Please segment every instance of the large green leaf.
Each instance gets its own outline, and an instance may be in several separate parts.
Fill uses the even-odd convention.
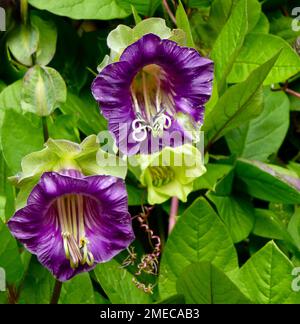
[[[66,16],[75,19],[95,19],[108,20],[116,18],[123,18],[129,15],[130,11],[129,12],[121,6],[121,2],[118,0],[84,0],[80,1],[76,0],[67,0],[61,1],[51,0],[47,1],[41,0],[29,0],[29,3],[33,6],[39,9],[47,10],[57,15]]]
[[[11,84],[1,91],[0,96],[0,111],[4,109],[20,109],[21,94],[22,84],[22,80],[19,80]]]
[[[245,199],[239,197],[229,196],[218,196],[212,193],[208,194],[208,196],[214,203],[216,206],[219,214],[225,223],[234,243],[241,241],[248,237],[253,227],[254,223],[254,209],[251,203]]]
[[[21,161],[24,156],[34,151],[40,150],[42,148],[44,140],[43,139],[43,134],[41,126],[41,122],[38,127],[37,124],[32,122],[33,118],[37,121],[37,117],[34,116],[30,119],[23,115],[13,110],[7,110],[6,109],[2,127],[0,132],[3,155],[9,168],[12,173],[17,173],[21,168]]]
[[[93,288],[90,277],[88,273],[83,273],[73,278],[69,281],[63,283],[61,292],[59,300],[59,303],[64,304],[95,304]]]
[[[236,174],[243,183],[238,183],[239,187],[254,197],[271,202],[291,204],[295,204],[300,203],[300,192],[295,183],[298,179],[287,175],[288,170],[280,168],[278,172],[278,166],[275,171],[274,167],[260,162],[243,159],[238,159],[236,166]]]
[[[100,114],[99,109],[96,103],[90,96],[88,97],[84,96],[80,97],[70,92],[67,93],[67,98],[66,102],[61,104],[60,108],[63,113],[70,115],[75,115],[78,119],[78,128],[86,135],[96,134],[103,130],[107,129],[107,123],[103,116]]]
[[[253,70],[271,58],[274,54],[280,50],[283,50],[277,61],[264,82],[266,85],[283,82],[300,71],[300,58],[294,50],[281,38],[277,36],[261,33],[250,33],[246,38],[242,49],[236,60],[232,70],[227,80],[230,83],[235,83],[244,81]]]
[[[36,259],[32,258],[25,278],[23,283],[19,300],[19,304],[49,304],[52,296],[55,280],[51,273],[47,269],[40,265]]]
[[[5,269],[6,280],[9,285],[17,285],[20,281],[22,277],[24,270],[19,251],[17,243],[10,233],[6,225],[0,220],[0,268]]]
[[[5,88],[0,94],[0,128],[3,121],[4,114],[4,110],[9,109],[13,109],[17,111],[21,111],[21,103],[20,105],[21,98],[22,80],[18,80]]]
[[[142,304],[151,303],[152,299],[149,295],[145,293],[141,290],[136,287],[132,280],[134,277],[126,269],[122,269],[117,261],[113,260],[106,263],[100,264],[96,267],[94,271],[97,278],[102,287],[112,303],[117,304],[117,303],[124,304]]]
[[[221,32],[214,45],[211,55],[212,58],[215,63],[215,76],[218,83],[218,88],[221,94],[224,91],[226,83],[227,76],[231,70],[233,64],[243,44],[248,28],[247,5],[247,0],[245,1],[239,1]]]
[[[192,264],[186,268],[177,281],[177,289],[179,294],[183,294],[187,304],[248,304],[250,301],[229,278],[225,273],[209,262],[201,262]]]
[[[259,304],[282,304],[287,303],[300,304],[300,294],[292,290],[292,279],[293,281],[292,271],[294,267],[287,257],[279,249],[274,242],[271,241],[263,248],[250,258],[243,267],[242,267],[234,280],[246,296],[250,298],[252,302]]]
[[[204,261],[209,261],[227,271],[236,270],[237,264],[236,252],[229,234],[225,226],[209,204],[205,199],[199,198],[189,207],[179,219],[166,244],[161,263],[159,283],[159,290],[161,298],[166,298],[176,294],[176,281],[180,275],[189,264],[193,262]]]
[[[202,52],[204,48],[209,54],[216,40],[223,31],[222,30],[230,17],[239,1],[239,0],[213,0],[211,6],[209,13],[209,17],[207,20],[207,15],[205,11],[204,12],[200,10],[194,12],[191,18],[192,31],[195,37],[195,41],[200,43],[200,49]],[[259,21],[261,13],[261,6],[258,0],[241,0],[245,5],[247,2],[247,15],[248,31],[251,31],[255,28]],[[236,17],[236,22],[240,22],[240,17]],[[189,6],[191,1],[188,0]],[[235,22],[231,19],[232,23]],[[229,50],[232,51],[231,47]],[[233,44],[234,46],[237,44]]]
[[[262,113],[257,117],[253,119],[247,124],[233,130],[227,134],[226,139],[232,153],[245,158],[266,161],[271,154],[276,153],[283,142],[289,127],[289,112],[290,104],[287,95],[282,92],[273,92],[269,89],[265,89],[264,94],[264,107]]]
[[[24,82],[22,90],[21,105],[23,110],[37,114],[39,116],[47,116],[51,114],[60,104],[66,101],[66,86],[64,81],[60,74],[55,69],[48,67],[44,67],[36,65],[29,69],[26,74],[24,78]]]
[[[260,113],[262,109],[263,99],[262,84],[271,69],[277,60],[279,55],[279,52],[267,62],[252,72],[248,79],[242,83],[233,86],[227,90],[210,113],[206,117],[203,131],[208,131],[207,135],[211,143],[215,141],[231,130],[237,127],[255,117]]]

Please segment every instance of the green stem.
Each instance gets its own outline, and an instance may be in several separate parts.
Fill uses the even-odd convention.
[[[47,117],[43,116],[42,118],[43,134],[44,138],[44,142],[47,142],[48,138],[49,140],[49,135],[47,123]]]
[[[27,24],[28,14],[28,0],[20,0],[20,7],[22,23],[25,24]]]

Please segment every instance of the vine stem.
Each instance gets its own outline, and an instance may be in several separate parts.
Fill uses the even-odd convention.
[[[168,4],[167,0],[162,0],[163,4],[163,5],[165,8],[169,16],[175,25],[177,25],[176,19]]]
[[[286,87],[285,92],[296,97],[300,99],[300,93],[297,92],[291,89],[287,88]]]
[[[61,291],[62,286],[62,282],[61,282],[57,280],[56,279],[51,299],[50,304],[58,304],[59,299]]]
[[[176,217],[178,213],[179,202],[178,198],[174,196],[171,201],[171,206],[169,220],[169,226],[168,233],[170,234],[172,231],[176,223]]]

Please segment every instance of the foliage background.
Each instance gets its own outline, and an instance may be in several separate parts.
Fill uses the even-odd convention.
[[[164,240],[159,276],[142,276],[140,282],[155,284],[154,295],[146,294],[132,283],[136,267],[120,269],[120,265],[127,256],[126,251],[110,262],[99,265],[93,272],[80,275],[63,285],[59,303],[153,303],[165,301],[178,303],[300,303],[299,273],[292,270],[300,265],[300,126],[300,102],[299,98],[300,82],[300,31],[292,31],[293,11],[299,1],[269,0],[185,0],[182,7],[178,1],[168,1],[171,12],[176,12],[177,26],[187,33],[189,46],[194,45],[202,55],[211,57],[215,63],[215,80],[213,97],[207,105],[204,128],[205,134],[207,173],[195,181],[194,190],[186,204],[180,204],[178,222],[171,236],[167,234],[169,203],[156,206],[150,217],[150,227]],[[1,1],[7,13],[7,31],[0,34],[1,65],[0,70],[0,264],[6,271],[7,291],[0,293],[0,303],[50,303],[55,279],[28,253],[11,236],[5,224],[14,212],[16,191],[6,178],[19,172],[21,159],[28,153],[41,149],[43,145],[43,123],[47,122],[50,138],[62,138],[79,142],[87,136],[106,129],[106,122],[99,113],[97,105],[92,98],[90,88],[97,66],[108,52],[106,38],[109,32],[121,23],[134,27],[135,19],[157,16],[165,18],[169,27],[176,27],[160,0],[67,0],[55,1],[29,0],[29,10],[21,15],[19,1]],[[126,181],[129,195],[130,212],[133,216],[140,212],[145,189],[140,187],[133,175],[129,174]],[[134,244],[140,258],[149,248],[145,235],[134,220],[137,239]],[[281,167],[275,171],[266,164],[275,165]],[[51,116],[40,118],[35,114],[46,115],[50,111]],[[298,292],[292,289],[293,279],[298,288]],[[30,77],[24,75],[32,65]],[[26,18],[29,24],[24,28]]]

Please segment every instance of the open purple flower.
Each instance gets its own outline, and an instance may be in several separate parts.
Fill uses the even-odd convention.
[[[91,270],[98,263],[105,262],[111,259],[130,244],[134,238],[131,222],[131,218],[128,212],[127,195],[123,180],[109,176],[83,176],[79,171],[69,170],[61,173],[51,172],[44,173],[39,182],[33,189],[27,201],[27,206],[17,211],[7,224],[14,236],[21,241],[30,252],[36,255],[41,263],[53,273],[60,281],[66,281],[78,273]]]
[[[151,143],[159,141],[158,149],[164,148],[166,142],[176,147],[176,141],[169,143],[170,134],[174,132],[179,133],[183,137],[189,136],[187,125],[197,129],[203,123],[204,105],[212,94],[213,62],[207,58],[201,57],[195,49],[180,46],[173,41],[160,38],[153,34],[147,34],[124,50],[119,61],[106,66],[96,78],[92,85],[92,91],[95,98],[99,103],[104,116],[109,122],[109,129],[115,135],[117,143],[121,151],[129,155],[137,153],[142,146],[149,147]],[[180,139],[178,145],[182,145],[182,139]]]

